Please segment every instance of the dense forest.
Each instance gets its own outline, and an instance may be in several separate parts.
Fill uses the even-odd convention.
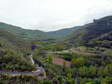
[[[0,23],[0,84],[112,84],[112,16],[108,16],[97,20],[94,20],[93,23],[90,23],[83,26],[74,27],[69,29],[70,30],[66,29],[58,31],[50,32],[46,32],[22,29],[22,28],[3,23]],[[61,36],[61,39],[58,37]]]

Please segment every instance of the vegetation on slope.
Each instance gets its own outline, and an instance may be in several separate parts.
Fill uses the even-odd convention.
[[[109,17],[105,17],[98,20],[94,20],[94,22],[89,24],[87,24],[83,26],[82,27],[81,29],[74,31],[74,33],[67,38],[68,44],[71,45],[77,45],[75,46],[80,45],[86,45],[87,44],[92,40],[96,38],[102,37],[102,35],[110,33],[112,30],[112,16],[107,16]]]
[[[45,32],[38,30],[34,30],[24,29],[20,27],[15,26],[0,22],[0,29],[2,29],[10,32],[21,37],[25,39],[34,39],[32,40],[37,39],[37,40],[42,39],[47,39],[51,38],[56,39],[62,38],[68,35],[72,32],[80,28],[81,27],[76,27],[64,29],[56,31],[50,32]]]
[[[80,29],[80,26],[76,26],[78,27],[68,28],[67,28],[55,31],[49,32],[45,32],[47,33],[49,37],[57,39],[61,39],[64,38],[69,35],[76,30]]]
[[[3,23],[1,21],[0,25],[0,29],[2,29],[10,32],[11,33],[12,33],[23,38],[29,39],[28,38],[32,39],[35,38],[33,39],[38,38],[38,39],[41,38],[45,37],[45,36],[44,32],[37,30],[33,30],[23,29],[20,27],[14,26],[9,24]]]

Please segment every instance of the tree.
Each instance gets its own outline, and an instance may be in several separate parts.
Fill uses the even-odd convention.
[[[86,59],[83,57],[76,58],[76,57],[71,60],[73,61],[71,61],[74,66],[82,66],[86,63]]]

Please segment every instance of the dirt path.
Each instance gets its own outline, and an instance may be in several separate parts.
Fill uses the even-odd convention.
[[[68,50],[58,51],[52,52],[48,52],[48,54],[57,54],[70,53],[74,53],[83,54],[92,55],[96,55],[96,52],[94,51],[84,51],[74,48],[72,48]]]

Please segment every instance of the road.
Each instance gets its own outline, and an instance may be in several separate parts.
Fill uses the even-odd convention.
[[[72,49],[60,51],[50,52],[50,51],[46,53],[49,54],[59,54],[72,53],[76,53],[89,55],[96,55],[96,52],[83,51],[77,50],[79,49],[72,48]]]
[[[38,76],[38,78],[42,79],[46,78],[46,73],[43,67],[38,67],[38,65],[34,68],[36,68],[36,70],[31,72],[25,71],[27,72],[23,72],[11,71],[13,72],[9,71],[4,71],[0,70],[0,76],[1,74],[6,75],[16,76],[23,75],[29,75],[27,76],[31,75],[34,76]],[[31,54],[29,55],[32,63],[34,66],[35,63],[32,57],[34,55]]]
[[[30,56],[30,59],[33,65],[35,64],[35,63],[32,57],[33,55],[32,54],[28,56]]]
[[[17,75],[36,75],[34,74],[38,75],[42,72],[20,72],[12,71],[14,72],[6,71],[0,71],[0,74],[4,74]]]

